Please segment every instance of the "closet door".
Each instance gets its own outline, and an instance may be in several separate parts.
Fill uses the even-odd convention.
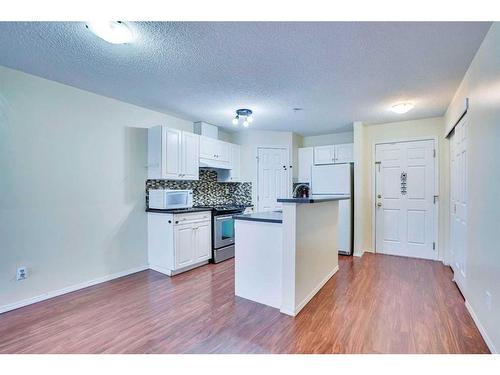
[[[450,187],[450,263],[454,272],[454,280],[463,292],[466,285],[466,278],[467,250],[466,246],[467,236],[467,172],[468,168],[467,157],[467,124],[465,116],[455,128],[454,132],[450,138],[450,174],[451,176]]]

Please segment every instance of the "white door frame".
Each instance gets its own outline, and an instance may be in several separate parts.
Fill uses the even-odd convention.
[[[435,172],[434,185],[434,195],[439,196],[434,207],[434,224],[435,240],[437,256],[436,260],[443,261],[443,254],[441,253],[439,239],[439,205],[440,201],[439,190],[439,151],[438,136],[425,136],[423,137],[414,137],[400,138],[381,141],[376,141],[372,143],[372,154],[371,191],[369,204],[371,205],[372,211],[372,247],[377,254],[376,245],[376,212],[375,208],[376,186],[376,167],[375,163],[376,159],[376,146],[378,145],[396,143],[420,141],[426,141],[430,140],[434,141],[434,147],[436,151],[436,155],[434,159],[434,168]]]
[[[256,200],[256,204],[253,210],[258,210],[258,206],[259,204],[258,200],[259,182],[258,172],[259,166],[258,153],[259,155],[259,149],[282,149],[286,150],[286,164],[290,167],[290,150],[288,146],[282,145],[257,145],[255,149],[255,162],[256,184],[255,188],[256,196],[255,194]],[[288,188],[287,193],[289,198],[291,196],[292,188],[292,174],[289,168],[287,168],[287,174]]]

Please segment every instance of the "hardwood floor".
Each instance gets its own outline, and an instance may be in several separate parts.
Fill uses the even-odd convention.
[[[438,262],[381,255],[365,254],[362,258],[340,257],[340,270],[321,290],[296,318],[280,314],[278,310],[234,296],[234,260],[215,265],[210,265],[170,278],[154,271],[145,271],[75,292],[0,315],[0,353],[489,353],[488,349],[465,307],[463,298],[451,280],[452,271]]]

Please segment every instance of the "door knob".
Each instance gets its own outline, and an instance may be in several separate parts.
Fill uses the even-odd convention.
[[[377,207],[382,207],[382,203],[380,202],[378,202],[377,205]]]

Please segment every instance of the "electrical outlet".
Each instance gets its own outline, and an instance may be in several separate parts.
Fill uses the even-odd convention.
[[[17,272],[16,278],[19,282],[19,280],[23,280],[27,278],[27,271],[26,267],[22,266],[24,267],[18,267]]]
[[[492,307],[492,295],[490,291],[486,291],[485,294],[486,306],[489,311],[491,311]]]

